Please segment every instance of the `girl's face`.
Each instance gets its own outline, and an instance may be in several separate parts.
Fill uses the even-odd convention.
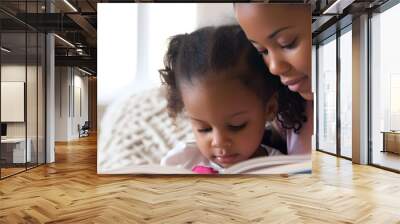
[[[255,93],[246,87],[237,79],[227,79],[225,75],[220,75],[216,77],[194,82],[193,84],[188,83],[181,85],[181,93],[185,111],[191,121],[197,144],[202,154],[210,160],[224,167],[228,167],[231,165],[249,158],[258,150],[263,136],[266,121],[275,117],[275,108],[273,103],[265,104]],[[212,74],[207,77],[213,77]]]
[[[237,20],[249,39],[255,47],[263,56],[264,60],[272,74],[280,76],[281,82],[291,90],[297,92],[307,100],[312,100],[313,97],[311,87],[311,9],[306,5],[285,5],[263,4],[253,4],[237,3],[235,6],[235,12]]]

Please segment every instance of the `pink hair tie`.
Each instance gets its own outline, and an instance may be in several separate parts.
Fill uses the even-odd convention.
[[[218,174],[218,171],[213,169],[212,167],[209,167],[198,165],[194,167],[193,166],[192,171],[198,174]]]

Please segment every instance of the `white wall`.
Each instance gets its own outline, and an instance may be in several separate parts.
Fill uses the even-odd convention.
[[[56,67],[55,70],[55,128],[55,141],[68,141],[68,127],[69,107],[69,94],[68,96],[70,82],[69,69],[68,67]]]
[[[207,4],[201,3],[203,4],[197,4],[197,28],[200,28],[206,26],[216,26],[230,24],[237,24],[237,22],[234,16],[233,5],[233,3],[211,3]]]
[[[36,81],[30,76],[36,76],[36,66],[29,66],[25,67],[25,65],[11,64],[1,65],[1,81],[15,81],[26,82],[25,77],[27,72],[29,82],[30,86],[36,86]],[[27,119],[29,123],[28,126],[28,138],[30,133],[36,132],[36,124],[31,124],[32,121],[36,121],[37,118],[36,113],[32,113],[32,111],[36,111],[37,104],[36,103],[36,88],[27,88],[27,103],[30,108],[27,114]],[[25,122],[7,122],[7,137],[25,137]],[[8,108],[1,108],[2,110],[6,110]],[[35,102],[32,104],[30,103]]]
[[[29,72],[30,71],[34,68],[32,66],[28,66],[28,68],[25,67],[25,63],[24,65],[14,64],[9,64],[7,65],[2,65],[1,68],[1,81],[13,81],[24,82],[26,83],[25,77],[26,73],[26,68]],[[11,123],[7,123],[7,136],[10,137],[25,137],[25,123],[23,122],[9,122]],[[1,108],[1,110],[7,110],[7,108]],[[30,72],[27,73],[30,74]],[[4,97],[3,95],[2,98]]]
[[[12,138],[24,138],[25,134],[30,140],[33,161],[36,162],[37,150],[39,154],[39,163],[44,163],[44,136],[45,132],[44,127],[45,123],[44,118],[44,83],[42,70],[42,66],[31,65],[25,66],[25,64],[18,64],[16,63],[12,64],[3,64],[1,67],[1,71],[2,81],[20,82],[24,82],[26,87],[26,107],[24,101],[21,112],[27,116],[25,121],[21,122],[7,122],[7,137]],[[1,107],[1,111],[10,110],[10,108]],[[14,111],[7,111],[13,113],[17,113]],[[2,95],[2,98],[7,96]]]
[[[97,19],[98,21],[97,34],[98,50],[98,98],[98,105],[106,105],[110,103],[115,95],[129,83],[133,81],[136,75],[137,55],[137,36],[138,32],[137,11],[137,6],[143,4],[122,3],[118,4],[106,3],[100,3],[97,5],[98,13]]]
[[[79,138],[78,128],[78,124],[83,125],[88,119],[88,78],[81,72],[75,68],[69,67],[56,67],[56,79],[55,86],[56,84],[55,99],[55,116],[56,124],[55,141],[67,141]],[[79,105],[81,105],[82,113],[79,113]],[[79,88],[81,97],[79,99],[79,92],[78,94]]]
[[[124,4],[100,3],[98,6],[98,112],[98,125],[100,125],[103,112],[113,102],[117,99],[133,93],[148,89],[157,87],[161,85],[158,70],[163,67],[163,58],[167,49],[168,43],[168,38],[174,35],[185,33],[189,33],[201,27],[208,25],[218,25],[235,23],[235,21],[232,3],[190,3],[156,4],[149,3],[143,4],[136,4],[128,3]],[[118,60],[114,60],[117,56]]]
[[[80,71],[76,69],[74,69],[74,83],[73,81],[74,90],[72,98],[74,99],[74,105],[73,109],[74,111],[72,114],[73,116],[71,128],[71,133],[72,138],[76,138],[79,137],[79,133],[77,128],[78,124],[81,126],[83,125],[85,121],[88,121],[88,77],[86,76],[82,76],[83,73],[80,73]]]

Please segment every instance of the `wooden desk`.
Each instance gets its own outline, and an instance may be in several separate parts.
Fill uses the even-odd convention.
[[[31,145],[32,143],[30,138],[26,138],[28,143],[26,149],[26,155],[25,152],[25,138],[7,138],[5,139],[1,139],[2,149],[2,156],[4,160],[5,158],[7,162],[12,163],[20,163],[31,162]],[[11,158],[11,153],[12,155],[12,161]]]
[[[382,152],[390,152],[398,154],[400,154],[400,131],[384,131],[380,133],[383,133],[383,148]]]

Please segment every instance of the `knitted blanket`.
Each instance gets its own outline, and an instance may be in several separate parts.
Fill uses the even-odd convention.
[[[100,131],[98,141],[98,173],[107,172],[108,170],[117,169],[133,165],[159,164],[162,157],[179,142],[185,142],[194,139],[189,121],[183,117],[178,117],[175,121],[169,117],[166,108],[167,102],[161,89],[155,89],[142,92],[139,94],[133,94],[123,98],[118,102],[108,107],[101,122]]]

